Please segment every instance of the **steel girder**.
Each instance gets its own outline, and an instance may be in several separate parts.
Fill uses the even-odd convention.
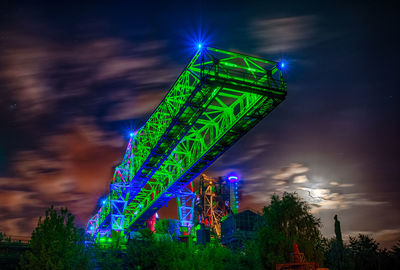
[[[188,184],[241,137],[278,105],[286,97],[286,84],[283,80],[282,72],[278,67],[278,63],[254,57],[213,48],[208,48],[198,51],[175,82],[166,96],[145,124],[129,142],[123,162],[116,169],[110,189],[110,193],[98,214],[88,223],[96,225],[95,234],[108,229],[117,230],[130,230],[142,226],[155,212],[172,198],[178,196]]]
[[[284,99],[286,94],[286,85],[282,78],[282,72],[277,67],[277,63],[261,60],[235,53],[228,52],[216,49],[208,48],[208,53],[200,63],[193,63],[190,67],[190,71],[200,73],[202,89],[214,89],[211,91],[207,91],[210,95],[206,102],[190,104],[192,108],[203,107],[201,115],[193,123],[189,122],[185,124],[191,127],[147,183],[147,188],[142,189],[135,198],[131,201],[126,210],[127,226],[133,228],[140,225],[180,191],[245,133],[253,127]],[[261,68],[260,63],[270,65],[270,69]],[[219,53],[218,57],[209,52]]]

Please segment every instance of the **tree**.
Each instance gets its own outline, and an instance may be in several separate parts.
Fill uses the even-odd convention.
[[[128,243],[127,254],[127,261],[126,265],[128,269],[163,269],[184,270],[188,269],[199,270],[205,269],[216,270],[230,270],[259,269],[254,265],[258,264],[254,260],[252,247],[248,247],[242,252],[234,252],[222,246],[218,243],[210,243],[205,246],[193,246],[184,242],[165,240],[158,241],[157,238],[149,235],[150,230],[146,229],[138,232],[142,235],[132,240]]]
[[[168,233],[169,226],[170,220],[168,219],[163,218],[158,220],[157,219],[155,226],[156,232],[159,234],[164,234]]]
[[[30,250],[23,256],[20,264],[22,269],[86,269],[89,265],[89,261],[86,250],[84,249],[83,232],[78,230],[74,225],[74,217],[66,208],[62,208],[59,212],[52,206],[45,212],[45,218],[40,217],[36,228],[32,233],[30,244],[29,243]]]
[[[349,247],[351,255],[355,265],[355,270],[362,269],[366,270],[371,269],[379,269],[379,244],[371,237],[364,234],[360,234],[356,237],[349,237]]]
[[[25,244],[21,243],[21,241],[14,241],[8,236],[4,233],[0,232],[0,269],[5,270],[12,269],[16,269],[18,265],[21,256],[27,248]]]
[[[293,250],[293,243],[295,239],[299,247],[300,251],[304,253],[307,260],[322,263],[323,259],[322,243],[323,239],[320,232],[321,225],[320,220],[313,216],[310,212],[310,207],[308,203],[300,199],[296,193],[284,193],[282,197],[275,195],[272,196],[270,205],[263,208],[263,215],[265,219],[265,224],[260,228],[258,244],[261,259],[265,269],[275,269],[276,263],[286,262],[290,262],[290,255]]]
[[[142,270],[151,269],[157,269],[157,265],[158,253],[157,246],[152,232],[148,229],[139,230],[140,236],[136,238],[129,241],[127,248],[127,264],[130,269],[144,269]]]
[[[108,248],[104,248],[97,246],[92,247],[92,248],[96,255],[96,258],[97,266],[100,266],[101,269],[106,270],[119,270],[123,269],[124,257],[123,259],[122,253],[120,249],[114,247]]]
[[[400,240],[398,240],[398,242],[392,248],[390,252],[390,255],[393,261],[393,265],[394,269],[400,269]]]
[[[167,218],[169,219],[159,219],[156,223],[155,227],[157,234],[167,234],[171,236],[173,238],[171,239],[177,240],[177,239],[179,235],[179,227],[177,223],[172,220],[173,219]]]
[[[325,265],[330,268],[328,269],[335,270],[349,270],[354,269],[354,264],[353,259],[351,255],[351,253],[347,245],[344,245],[342,241],[338,243],[337,238],[333,238],[328,240],[327,241],[325,251]]]
[[[11,238],[10,237],[5,234],[7,233],[0,232],[0,242],[9,242],[7,243],[11,242]]]

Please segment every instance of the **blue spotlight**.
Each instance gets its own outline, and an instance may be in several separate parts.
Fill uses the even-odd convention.
[[[229,175],[228,173],[227,180],[230,182],[235,183],[239,181],[239,177],[238,175],[234,173],[230,173]]]
[[[202,44],[200,42],[198,45],[199,50],[200,49],[202,48]]]
[[[138,134],[138,130],[134,130],[136,131],[131,131],[129,132],[129,136],[132,137],[136,136]]]
[[[103,200],[102,203],[103,205],[106,204],[106,200]]]
[[[285,63],[283,62],[280,63],[280,67],[282,70],[285,66]]]

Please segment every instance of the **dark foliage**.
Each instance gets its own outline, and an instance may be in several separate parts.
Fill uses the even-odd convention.
[[[314,217],[310,212],[310,207],[305,201],[301,200],[296,193],[284,193],[282,197],[275,195],[272,196],[271,203],[263,209],[265,220],[265,224],[260,229],[258,243],[259,250],[264,269],[275,269],[276,263],[290,262],[290,255],[293,250],[293,244],[295,239],[301,251],[305,254],[307,260],[322,263],[323,259],[322,243],[323,239],[320,232],[320,220]]]
[[[343,263],[341,266],[338,262],[340,261],[340,251],[338,247],[336,239],[329,240],[325,251],[326,265],[332,270],[352,270],[395,269],[400,269],[400,241],[390,250],[379,248],[379,244],[371,237],[360,233],[358,236],[351,236],[349,239],[349,243],[343,246]]]
[[[31,248],[22,257],[20,265],[22,269],[53,269],[87,269],[89,265],[89,260],[84,246],[83,237],[83,232],[78,230],[74,225],[74,216],[64,207],[58,212],[52,205],[46,212],[44,219],[40,218],[37,226],[33,232],[29,246]]]
[[[15,269],[18,265],[21,256],[27,249],[27,245],[18,241],[14,241],[8,236],[4,233],[0,232],[0,269],[4,270]]]
[[[140,237],[134,240],[130,241],[127,251],[127,267],[130,269],[180,269],[184,270],[191,269],[209,269],[213,270],[236,269],[260,269],[256,266],[257,262],[254,257],[254,245],[246,247],[246,249],[240,252],[234,252],[218,244],[210,244],[205,247],[201,246],[195,246],[190,242],[186,243],[168,240],[163,240],[159,241],[147,230],[143,230]]]
[[[332,270],[387,269],[400,269],[400,241],[390,250],[379,248],[379,244],[369,236],[361,234],[354,237],[350,237],[349,242],[338,241],[336,237],[329,240],[322,238],[320,232],[320,221],[311,214],[309,205],[303,201],[294,193],[286,193],[281,197],[273,196],[269,205],[264,208],[264,215],[265,221],[259,229],[259,236],[257,240],[247,242],[244,248],[240,250],[231,250],[215,242],[202,246],[196,246],[190,240],[186,243],[174,241],[172,237],[164,237],[176,231],[173,222],[169,220],[163,220],[157,223],[156,228],[159,234],[155,235],[148,229],[141,230],[138,237],[129,241],[126,250],[121,250],[119,245],[111,246],[107,248],[96,246],[88,248],[83,245],[83,231],[79,231],[74,225],[74,217],[65,209],[57,211],[52,207],[47,210],[44,219],[40,218],[37,227],[33,232],[29,248],[21,258],[19,266],[23,269],[89,269],[93,268],[118,270],[123,269],[195,269],[228,270],[243,269],[275,269],[276,263],[290,262],[293,249],[293,240],[297,241],[300,251],[304,253],[308,261],[316,261]],[[10,244],[11,240],[4,234],[0,233],[0,243]],[[93,264],[90,263],[92,257]]]

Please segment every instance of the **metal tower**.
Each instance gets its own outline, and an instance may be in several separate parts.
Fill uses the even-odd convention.
[[[146,123],[130,138],[126,152],[121,164],[116,169],[110,185],[110,192],[96,215],[89,220],[87,231],[98,242],[110,241],[106,238],[116,234],[123,236],[129,232],[139,228],[173,197],[181,197],[181,226],[192,226],[191,222],[183,222],[186,216],[188,221],[194,212],[189,209],[190,193],[185,189],[197,176],[278,105],[283,101],[286,95],[286,85],[282,76],[282,65],[276,62],[242,54],[208,47],[204,49],[200,47]]]
[[[216,179],[208,176],[203,173],[200,177],[200,181],[198,190],[197,195],[197,202],[196,209],[198,213],[199,222],[210,228],[219,238],[221,234],[221,227],[220,222],[223,217],[230,213],[230,188],[229,183],[223,182],[222,178]]]

